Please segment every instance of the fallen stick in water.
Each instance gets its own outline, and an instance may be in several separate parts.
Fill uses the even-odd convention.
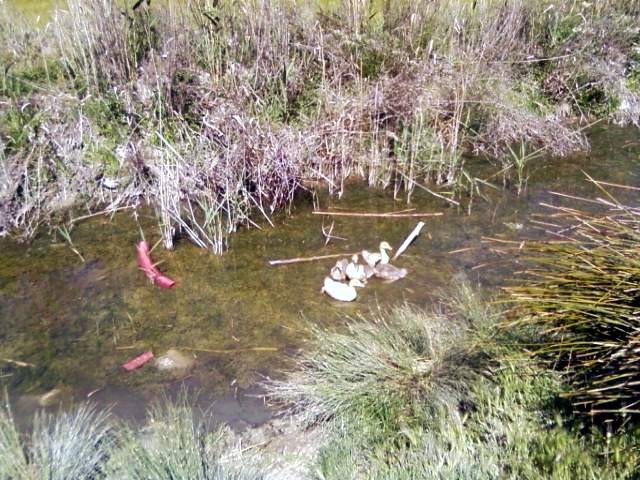
[[[350,257],[356,253],[340,253],[338,254],[332,254],[319,256],[307,257],[301,257],[288,259],[278,260],[272,260],[268,261],[269,265],[273,266],[298,263],[315,261],[334,258],[345,257]]]
[[[209,349],[190,347],[184,347],[183,350],[199,352],[221,354],[228,354],[240,352],[275,352],[279,351],[279,348],[273,347],[252,347],[233,349]]]
[[[409,246],[420,233],[425,224],[424,222],[419,222],[417,225],[397,250],[395,254],[392,259],[394,260],[400,256]]]
[[[35,367],[35,365],[31,363],[16,360],[8,358],[3,358],[2,360],[7,363],[15,365],[19,367],[24,367],[22,368],[29,367]]]
[[[312,213],[316,215],[341,216],[350,217],[366,217],[389,218],[400,218],[423,217],[429,217],[442,216],[443,212],[405,213],[396,213],[392,212],[388,213],[355,212],[332,211],[313,211]]]

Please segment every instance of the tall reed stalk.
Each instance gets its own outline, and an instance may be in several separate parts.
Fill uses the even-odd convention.
[[[534,353],[566,373],[571,386],[568,396],[577,410],[595,417],[624,419],[639,418],[640,370],[640,319],[638,315],[640,267],[638,248],[640,240],[640,210],[620,204],[611,198],[595,200],[603,207],[604,213],[594,214],[571,207],[553,207],[549,221],[559,225],[555,233],[558,239],[550,242],[525,242],[524,256],[535,264],[527,272],[527,281],[508,289],[515,303],[517,319],[509,324],[539,327],[542,336],[538,343],[531,347]]]

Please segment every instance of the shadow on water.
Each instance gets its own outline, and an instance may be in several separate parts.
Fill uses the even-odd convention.
[[[541,234],[527,220],[532,213],[543,210],[539,202],[568,203],[548,191],[588,196],[599,193],[584,179],[583,170],[598,179],[638,186],[640,145],[637,130],[603,129],[592,132],[593,151],[566,159],[539,160],[531,165],[528,189],[519,197],[510,189],[485,189],[486,198],[476,198],[470,215],[418,190],[409,206],[420,211],[443,211],[443,217],[429,219],[423,234],[396,263],[409,270],[409,277],[392,284],[372,283],[353,304],[338,304],[320,293],[321,282],[334,260],[275,267],[266,266],[266,259],[321,255],[374,248],[382,238],[397,247],[415,225],[418,219],[351,218],[347,217],[324,218],[325,225],[334,222],[333,234],[348,239],[324,245],[321,216],[312,215],[312,202],[308,197],[299,198],[290,216],[279,217],[277,227],[242,231],[233,236],[228,254],[216,257],[182,241],[173,252],[155,250],[154,259],[163,261],[160,268],[179,282],[175,288],[166,292],[150,285],[136,266],[134,248],[141,226],[152,244],[158,237],[155,221],[149,213],[139,212],[137,220],[128,212],[111,219],[95,218],[79,225],[72,232],[73,243],[87,261],[83,263],[62,241],[43,235],[28,246],[5,241],[0,244],[0,380],[7,389],[18,421],[24,420],[43,404],[55,407],[88,398],[102,405],[112,405],[116,413],[129,420],[142,421],[148,403],[187,387],[204,407],[213,404],[214,415],[239,429],[266,421],[270,416],[255,386],[264,376],[275,375],[304,343],[308,324],[337,325],[345,318],[406,301],[425,305],[436,290],[447,287],[460,274],[489,289],[510,281],[517,266],[513,259],[492,254],[481,239],[488,235],[514,239]],[[374,212],[406,209],[406,202],[393,199],[389,193],[352,185],[342,199],[320,197],[322,207]],[[194,361],[191,369],[173,372],[159,371],[150,364],[128,374],[120,367],[124,361],[150,349],[158,356],[173,348]],[[478,161],[474,173],[481,177],[497,170]],[[22,366],[10,361],[25,362],[33,366]]]

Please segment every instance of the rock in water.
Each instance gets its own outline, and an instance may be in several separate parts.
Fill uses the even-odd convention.
[[[174,349],[170,349],[163,355],[157,358],[155,364],[156,368],[161,371],[186,370],[192,367],[194,363],[193,357],[185,355]]]

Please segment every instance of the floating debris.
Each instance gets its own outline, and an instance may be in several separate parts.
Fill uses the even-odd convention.
[[[13,365],[14,365],[18,367],[29,368],[34,368],[35,366],[34,364],[8,358],[4,358],[0,360]]]
[[[38,405],[41,407],[48,407],[61,402],[62,389],[56,388],[49,391],[38,397]]]
[[[418,236],[421,232],[422,228],[425,226],[425,222],[419,222],[412,232],[410,233],[402,244],[398,249],[394,255],[393,260],[397,259],[409,246]]]
[[[319,215],[353,217],[362,217],[385,218],[395,218],[418,217],[431,217],[442,216],[443,212],[432,212],[410,213],[401,213],[391,212],[387,213],[355,212],[344,212],[322,211],[313,211],[312,214]]]
[[[148,351],[126,362],[121,366],[127,371],[132,371],[140,367],[150,360],[154,357],[153,353],[150,351]]]
[[[524,227],[525,226],[521,223],[509,222],[503,222],[504,225],[509,229],[513,231],[519,231],[523,229]]]
[[[136,250],[137,262],[139,267],[147,277],[150,280],[157,286],[161,288],[168,289],[172,288],[176,282],[172,279],[162,274],[151,260],[149,246],[146,241],[140,241],[136,246]]]

